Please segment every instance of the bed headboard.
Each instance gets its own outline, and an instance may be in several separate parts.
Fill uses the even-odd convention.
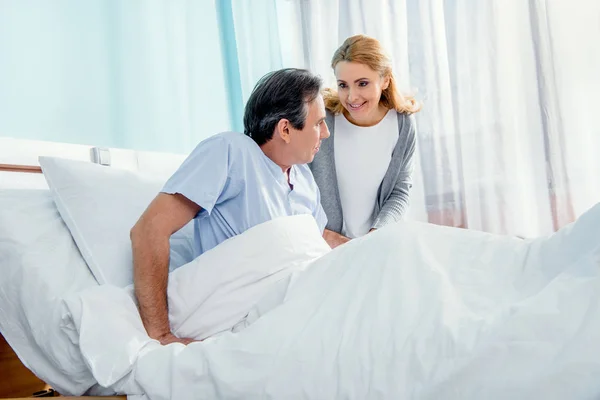
[[[50,156],[92,162],[116,168],[129,170],[166,179],[178,168],[185,158],[185,154],[150,152],[72,144],[7,138],[0,137],[0,189],[46,189],[47,185],[38,162],[38,156]]]

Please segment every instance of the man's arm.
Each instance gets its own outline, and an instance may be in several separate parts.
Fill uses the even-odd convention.
[[[195,217],[200,210],[200,206],[179,194],[170,194],[160,193],[151,203],[130,232],[132,244],[134,276],[134,287],[139,306],[140,316],[148,334],[152,338],[158,340],[164,345],[174,342],[189,343],[191,339],[181,339],[174,336],[171,331],[168,316],[167,291],[171,235],[180,229]]]
[[[351,240],[351,239],[331,230],[327,229],[325,229],[323,235],[323,236],[325,240],[329,245],[332,249],[347,242]]]

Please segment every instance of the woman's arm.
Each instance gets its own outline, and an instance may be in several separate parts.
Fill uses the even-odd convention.
[[[390,196],[375,219],[372,229],[379,229],[390,223],[396,222],[402,219],[408,208],[409,202],[409,191],[412,185],[406,181],[401,181],[395,186]]]
[[[395,185],[390,195],[383,205],[379,213],[373,223],[372,229],[378,229],[390,223],[396,222],[402,219],[409,207],[409,196],[412,185],[412,176],[414,168],[414,158],[416,146],[416,131],[413,117],[409,117],[405,119],[406,126],[401,127],[408,130],[406,136],[407,144],[402,163],[397,178]]]

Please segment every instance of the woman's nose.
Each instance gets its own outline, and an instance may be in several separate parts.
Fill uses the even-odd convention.
[[[353,101],[357,100],[357,94],[356,90],[350,89],[348,91],[348,101],[351,103],[353,103]]]

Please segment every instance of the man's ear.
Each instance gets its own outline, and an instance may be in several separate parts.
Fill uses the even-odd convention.
[[[275,134],[279,135],[283,141],[289,144],[291,140],[290,133],[290,122],[286,119],[281,119],[278,123],[276,127]]]

